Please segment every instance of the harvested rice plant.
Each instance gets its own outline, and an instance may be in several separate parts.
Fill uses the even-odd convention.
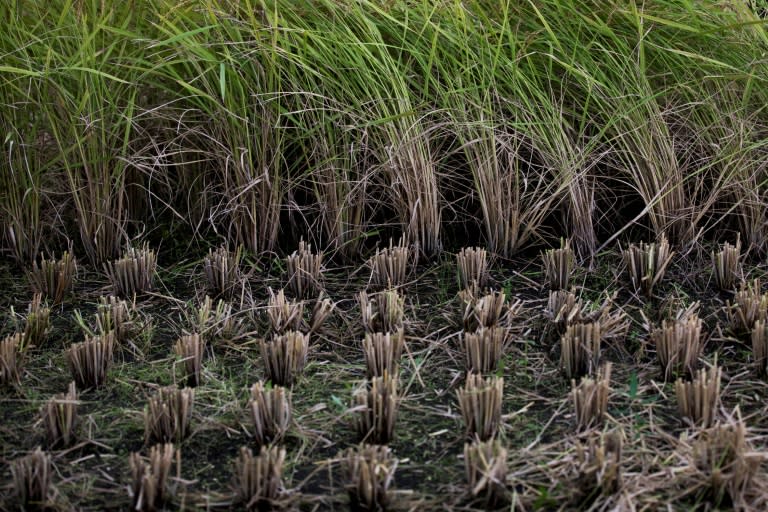
[[[466,511],[479,510],[767,510],[768,494],[768,6],[764,0],[539,0],[535,1],[319,0],[11,0],[0,3],[0,477],[0,510],[138,510]]]

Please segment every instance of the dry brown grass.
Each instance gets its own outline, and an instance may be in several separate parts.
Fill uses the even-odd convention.
[[[685,382],[679,378],[675,383],[675,388],[678,404],[678,409],[681,419],[685,422],[705,428],[712,426],[720,403],[720,386],[722,371],[716,364],[706,370],[701,368],[694,379],[690,382]]]
[[[241,280],[240,263],[242,256],[242,247],[240,246],[233,252],[229,251],[225,246],[221,246],[214,251],[210,250],[206,256],[203,263],[207,289],[213,294],[217,296],[230,296],[234,295]]]
[[[280,442],[290,426],[292,410],[290,390],[281,386],[265,387],[264,383],[260,381],[252,386],[250,392],[249,408],[254,428],[254,441],[259,446]]]
[[[103,336],[86,337],[84,342],[72,344],[65,354],[68,365],[73,378],[80,389],[98,388],[106,383],[107,373],[112,364],[115,345],[115,334],[111,332]]]
[[[314,304],[309,323],[309,333],[316,333],[320,331],[327,320],[335,309],[335,304],[328,298],[324,297],[323,293],[321,292]]]
[[[243,319],[235,314],[233,305],[220,298],[215,304],[210,296],[206,296],[193,313],[190,324],[193,332],[199,332],[204,341],[212,345],[219,343],[229,343],[243,335],[245,328]]]
[[[323,252],[316,254],[312,253],[310,244],[300,241],[298,250],[293,252],[287,259],[288,280],[287,287],[294,295],[296,298],[303,299],[316,297],[322,288],[321,276],[322,268]]]
[[[104,335],[110,331],[114,332],[115,337],[118,344],[125,344],[143,328],[138,316],[135,302],[130,302],[111,295],[100,297],[96,315],[96,326],[99,334]]]
[[[606,415],[609,397],[611,392],[610,382],[612,363],[606,363],[597,373],[596,378],[583,377],[577,386],[575,380],[571,380],[571,395],[578,429],[583,430],[602,423]]]
[[[77,274],[77,264],[76,260],[72,254],[66,251],[62,255],[61,259],[57,260],[53,256],[51,259],[47,259],[43,256],[39,265],[34,260],[32,269],[28,274],[29,281],[34,292],[39,293],[51,300],[53,304],[58,304],[62,302],[66,296],[71,290]]]
[[[12,486],[15,504],[25,510],[45,510],[51,505],[50,498],[53,469],[50,455],[38,448],[33,453],[11,461]]]
[[[363,342],[363,349],[366,365],[366,377],[369,379],[382,376],[386,373],[392,375],[397,373],[399,368],[399,363],[404,347],[404,335],[402,329],[392,333],[366,333]]]
[[[393,501],[392,488],[394,484],[394,475],[399,461],[392,456],[390,450],[387,446],[363,445],[348,450],[343,462],[344,467],[347,478],[347,488],[350,500],[350,508],[354,511],[364,511],[389,510]]]
[[[304,304],[295,300],[287,300],[283,289],[278,290],[276,294],[269,287],[269,298],[266,313],[273,333],[278,334],[283,334],[289,331],[297,331],[301,329],[303,320]]]
[[[130,494],[132,498],[132,510],[144,512],[152,512],[162,509],[175,494],[175,490],[171,485],[171,472],[174,460],[177,464],[177,472],[180,471],[180,452],[175,449],[172,443],[151,446],[148,460],[144,459],[138,452],[131,453],[129,457],[129,465],[131,476]]]
[[[662,280],[674,253],[671,249],[666,236],[662,235],[660,243],[646,243],[642,242],[638,245],[630,244],[629,248],[623,251],[623,257],[631,283],[636,293],[643,293],[647,298],[652,296],[654,286]]]
[[[374,288],[379,289],[397,288],[405,284],[409,271],[409,266],[410,260],[416,258],[416,253],[406,246],[403,238],[400,243],[394,247],[391,240],[388,248],[377,250],[376,254],[370,259],[368,264],[371,269],[370,283]]]
[[[560,249],[549,249],[541,254],[545,280],[551,290],[564,290],[569,289],[570,279],[575,263],[575,256],[573,251],[570,246],[570,241],[566,239],[561,245]]]
[[[651,333],[651,339],[656,348],[657,356],[665,381],[669,381],[678,376],[684,376],[693,377],[702,349],[702,322],[696,313],[690,313],[673,320],[664,320],[661,327],[654,329]]]
[[[478,297],[472,291],[467,289],[459,292],[458,297],[461,307],[461,323],[465,331],[471,332],[483,327],[488,328],[498,326],[509,327],[520,313],[523,305],[522,301],[518,299],[512,302],[507,302],[504,291],[495,291]]]
[[[602,338],[602,329],[599,321],[584,323],[578,323],[567,326],[566,331],[561,338],[561,345],[560,366],[567,379],[576,379],[593,373],[597,368],[600,355],[600,345]]]
[[[499,362],[503,354],[505,343],[507,336],[507,329],[496,325],[495,327],[481,328],[472,333],[463,333],[462,338],[464,349],[466,365],[466,369],[468,373],[479,373],[483,374],[496,371]]]
[[[240,447],[240,453],[235,462],[233,485],[238,504],[246,510],[280,510],[281,501],[287,496],[282,477],[286,455],[286,451],[283,447],[272,445],[274,446],[262,446],[258,455],[254,456],[252,451],[245,447]]]
[[[753,357],[758,375],[765,376],[768,372],[768,326],[764,320],[757,320],[753,326],[751,337]]]
[[[489,265],[487,252],[485,249],[474,247],[462,248],[456,256],[459,287],[461,289],[483,290],[487,287],[489,275],[488,270]]]
[[[760,320],[765,321],[768,317],[768,293],[761,293],[761,283],[759,279],[756,279],[750,283],[742,283],[735,295],[733,304],[728,300],[727,309],[730,329],[735,336],[744,337],[750,335],[756,322]]]
[[[146,245],[138,249],[132,247],[128,248],[121,258],[115,261],[104,263],[104,269],[111,282],[115,294],[126,298],[130,298],[137,294],[147,292],[153,289],[157,265],[157,254]]]
[[[40,413],[42,425],[46,435],[47,445],[52,448],[60,446],[66,447],[70,446],[76,436],[75,430],[78,422],[78,408],[79,404],[77,391],[75,381],[69,383],[68,392],[57,395],[47,401],[42,407]]]
[[[260,347],[267,377],[273,384],[284,386],[291,386],[303,371],[307,361],[309,345],[309,335],[296,331],[289,331],[284,334],[276,336],[270,341],[260,340]]]
[[[188,335],[184,335],[179,338],[174,345],[174,353],[181,358],[181,365],[183,369],[183,379],[188,386],[197,386],[201,384],[202,370],[202,363],[205,350],[205,342],[200,334],[195,333]]]
[[[390,333],[403,329],[404,323],[404,299],[396,289],[390,289],[373,294],[370,300],[368,295],[365,291],[361,291],[358,296],[358,301],[361,312],[361,318],[363,326],[366,332],[373,333],[377,332]]]
[[[42,304],[42,293],[35,293],[31,302],[28,307],[24,322],[24,329],[23,333],[24,343],[23,347],[38,346],[43,345],[48,335],[51,326],[50,313],[50,308]]]
[[[508,452],[497,439],[485,442],[475,441],[464,444],[464,462],[469,494],[473,497],[481,500],[486,509],[496,509],[507,502],[508,496],[506,485],[506,479],[508,470],[507,463]]]
[[[358,412],[355,427],[361,441],[374,444],[386,444],[393,440],[400,401],[398,390],[399,374],[386,372],[380,377],[374,377],[356,390],[353,395],[354,410]]]
[[[160,388],[154,396],[150,398],[144,410],[145,443],[154,442],[166,443],[171,442],[180,442],[188,436],[194,407],[195,393],[194,388],[185,388],[179,389],[176,385]]]
[[[622,487],[622,442],[623,433],[619,431],[595,433],[589,436],[586,442],[577,442],[576,447],[575,467],[577,492],[586,497],[593,497],[597,493],[607,496],[614,494]]]
[[[22,333],[16,333],[3,339],[0,343],[0,386],[15,385],[20,385],[23,370],[25,355],[23,348],[24,338]]]
[[[751,486],[765,457],[763,453],[755,450],[748,438],[749,433],[746,425],[737,409],[734,415],[726,417],[723,422],[719,422],[710,428],[701,430],[692,443],[692,452],[693,464],[697,472],[694,479],[696,485],[704,487],[709,498],[716,504],[731,502],[737,509],[741,509],[740,504],[745,502],[745,496],[752,491]]]
[[[721,290],[732,290],[737,279],[740,279],[741,269],[741,241],[739,236],[735,246],[727,242],[723,244],[722,248],[716,253],[712,252],[713,274],[716,286]]]
[[[503,378],[493,376],[486,379],[477,374],[467,374],[465,386],[457,391],[459,407],[465,426],[466,437],[476,438],[482,441],[487,441],[495,437],[501,425],[501,409],[503,397],[503,388],[504,382]]]

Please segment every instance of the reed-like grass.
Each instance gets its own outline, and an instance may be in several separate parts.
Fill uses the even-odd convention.
[[[395,427],[401,398],[398,391],[399,383],[399,374],[386,372],[380,377],[373,377],[354,392],[353,398],[354,408],[358,413],[355,423],[355,427],[361,441],[373,444],[387,444],[394,439]]]
[[[350,507],[352,511],[389,510],[394,500],[393,494],[394,476],[398,461],[392,454],[391,449],[385,446],[371,445],[366,444],[349,450],[343,462],[347,479],[347,488],[350,499]]]
[[[28,455],[13,460],[10,465],[12,480],[12,487],[14,502],[25,509],[38,509],[43,510],[52,505],[50,500],[51,496],[53,475],[53,471],[51,455],[38,448]]]
[[[298,378],[306,365],[309,347],[309,335],[296,331],[289,331],[284,334],[275,336],[271,341],[260,340],[259,344],[267,378],[274,384],[282,386],[291,386]]]
[[[0,342],[0,386],[15,385],[20,384],[22,374],[25,360],[25,353],[23,347],[24,340],[23,333],[16,333],[5,338]]]
[[[66,351],[65,355],[72,377],[76,383],[78,388],[83,389],[97,388],[103,386],[106,382],[108,371],[113,362],[113,355],[116,343],[114,333],[110,332],[103,336],[86,337],[85,341],[73,344]]]
[[[56,395],[45,403],[41,409],[40,414],[47,441],[49,447],[55,447],[59,446],[68,447],[76,437],[76,429],[78,422],[78,408],[79,404],[77,391],[75,381],[69,383],[68,392]]]
[[[506,479],[508,470],[507,463],[508,452],[497,439],[484,442],[476,441],[464,444],[464,461],[469,493],[472,497],[479,498],[487,508],[494,509],[505,503],[508,499]]]
[[[290,390],[280,386],[266,387],[263,382],[259,381],[252,386],[250,392],[250,399],[248,404],[254,428],[254,440],[258,446],[280,442],[290,425],[292,411]]]
[[[495,376],[484,379],[480,374],[468,374],[466,379],[465,386],[457,391],[459,407],[464,423],[467,437],[476,437],[482,441],[487,441],[495,437],[501,425],[501,410],[503,395],[503,387],[504,379]]]
[[[131,477],[130,493],[132,500],[132,510],[143,512],[151,512],[162,509],[165,504],[175,495],[175,488],[170,481],[173,477],[172,472],[174,460],[177,465],[177,472],[180,472],[180,451],[177,451],[172,443],[154,445],[150,449],[148,460],[144,459],[138,452],[132,452],[129,457],[129,465]]]
[[[193,388],[179,388],[175,386],[170,386],[159,389],[155,395],[150,398],[144,410],[145,442],[159,442],[163,443],[174,442],[180,442],[188,436],[190,432],[191,419],[194,407],[195,393]]]
[[[286,456],[286,449],[277,445],[262,446],[258,455],[254,456],[252,451],[245,447],[241,447],[239,455],[235,462],[233,485],[238,504],[246,510],[259,510],[280,509],[280,499],[285,497],[286,490],[283,481],[283,472]]]
[[[47,260],[43,255],[38,266],[37,260],[33,260],[32,267],[28,274],[31,286],[34,292],[41,294],[52,301],[53,304],[61,303],[69,292],[70,292],[77,274],[77,262],[73,255],[69,252],[65,251],[60,259],[51,258]]]

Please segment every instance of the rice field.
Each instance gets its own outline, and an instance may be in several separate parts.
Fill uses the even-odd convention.
[[[768,371],[768,68],[767,5],[745,1],[534,1],[133,0],[117,4],[92,0],[28,1],[0,4],[0,131],[0,410],[1,508],[71,510],[764,510],[768,505],[768,443],[765,400]]]

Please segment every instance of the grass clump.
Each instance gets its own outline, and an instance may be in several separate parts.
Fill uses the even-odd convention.
[[[711,427],[714,422],[720,400],[720,385],[722,370],[715,364],[707,370],[702,369],[698,371],[694,379],[688,383],[679,378],[675,383],[675,388],[678,404],[678,411],[682,421],[705,428]]]
[[[288,279],[287,287],[298,299],[304,299],[316,296],[322,288],[321,277],[323,253],[315,254],[311,252],[311,245],[301,241],[298,250],[293,252],[287,259]]]
[[[662,280],[674,253],[671,249],[667,237],[662,235],[660,243],[646,243],[642,242],[638,245],[630,244],[629,248],[623,251],[623,257],[631,283],[636,293],[642,293],[649,299],[652,295],[654,286]]]
[[[139,452],[132,452],[129,457],[129,465],[131,477],[130,494],[132,501],[132,510],[144,512],[152,512],[162,509],[171,499],[175,494],[175,490],[171,484],[172,477],[171,472],[174,460],[177,462],[177,471],[180,470],[180,451],[177,451],[172,443],[154,445],[150,449],[148,460],[144,459]]]
[[[694,485],[702,489],[716,506],[731,502],[737,508],[747,501],[747,495],[752,491],[751,486],[758,472],[763,456],[754,450],[748,438],[748,429],[737,409],[735,416],[731,416],[709,428],[701,430],[691,446],[694,466],[697,472]]]
[[[24,320],[24,328],[23,333],[24,343],[24,347],[41,346],[47,338],[51,326],[50,313],[50,308],[42,304],[42,293],[35,293],[31,302],[28,307]]]
[[[295,300],[290,301],[286,299],[285,292],[281,289],[275,294],[270,287],[266,313],[273,333],[277,335],[283,334],[289,331],[297,331],[301,329],[303,321],[304,304]]]
[[[104,336],[86,337],[84,342],[72,344],[65,354],[70,371],[79,389],[99,388],[106,383],[107,373],[112,364],[115,345],[115,334],[111,332]]]
[[[291,420],[291,391],[281,386],[266,387],[264,383],[260,381],[251,386],[249,405],[254,428],[254,438],[257,445],[261,446],[280,442],[289,428]]]
[[[175,385],[159,389],[155,395],[149,399],[148,403],[144,410],[145,443],[154,442],[164,443],[173,442],[180,442],[188,436],[189,432],[194,405],[195,393],[193,388],[179,388]]]
[[[202,302],[193,311],[188,320],[191,330],[200,334],[206,344],[215,345],[219,343],[228,343],[242,336],[244,332],[244,321],[235,314],[233,304],[220,299],[214,303],[210,296],[206,295]]]
[[[362,290],[358,296],[358,302],[360,307],[362,323],[366,332],[371,333],[381,332],[386,333],[392,333],[403,329],[404,323],[404,299],[397,290],[393,289],[377,292],[369,301],[368,294]]]
[[[26,509],[36,509],[45,510],[50,504],[50,497],[53,471],[51,458],[49,454],[37,448],[34,452],[11,462],[12,486],[15,502]]]
[[[611,363],[606,363],[598,373],[596,378],[583,377],[577,387],[575,380],[571,380],[571,398],[573,403],[576,419],[577,426],[580,430],[584,430],[601,423],[606,416],[609,397],[611,390],[610,385]]]
[[[28,276],[33,291],[42,295],[51,300],[54,305],[62,302],[66,296],[71,290],[77,274],[77,263],[75,257],[69,252],[65,251],[62,255],[61,259],[56,260],[55,257],[47,259],[43,256],[38,266],[37,261],[33,261],[32,269],[29,271]]]
[[[488,270],[488,258],[486,249],[474,247],[462,248],[460,252],[456,254],[457,266],[457,275],[460,290],[468,289],[480,291],[486,288],[488,284],[489,275]]]
[[[204,259],[203,265],[204,269],[204,274],[208,291],[217,296],[224,296],[228,297],[233,295],[241,279],[240,268],[240,263],[242,256],[242,248],[238,247],[234,252],[230,252],[225,246],[221,246],[214,251],[210,250]]]
[[[45,403],[41,409],[40,414],[43,427],[46,437],[47,445],[52,448],[60,446],[65,447],[69,447],[76,437],[75,431],[78,421],[78,408],[79,404],[77,391],[75,382],[71,382],[66,393],[56,395]]]
[[[507,334],[506,329],[496,325],[495,327],[481,328],[473,333],[466,332],[462,334],[467,372],[484,374],[496,371],[499,362],[502,356]]]
[[[764,320],[757,320],[753,326],[751,337],[753,357],[758,375],[763,376],[768,375],[768,326]]]
[[[279,446],[274,445],[270,446],[262,446],[258,455],[254,456],[252,451],[245,447],[241,447],[239,455],[235,462],[233,485],[238,504],[246,510],[271,510],[280,509],[280,503],[287,496],[282,477],[286,454],[286,450]]]
[[[481,500],[486,509],[495,509],[507,502],[508,496],[506,481],[508,469],[507,462],[508,452],[497,439],[483,442],[477,441],[464,444],[464,463],[469,493],[473,498]]]
[[[506,299],[506,294],[502,291],[495,291],[478,297],[469,290],[462,290],[458,296],[462,306],[462,324],[465,331],[472,332],[481,328],[491,328],[497,326],[509,327],[513,320],[522,310],[522,301],[516,300],[510,303]]]
[[[309,335],[296,331],[289,331],[284,334],[275,336],[271,341],[260,340],[259,344],[267,378],[274,384],[282,386],[291,386],[303,371],[307,361],[309,345]]]
[[[623,484],[622,477],[622,432],[600,432],[589,436],[586,442],[580,442],[576,444],[575,468],[576,475],[577,493],[583,497],[592,498],[597,494],[608,496],[614,494],[619,491]]]
[[[353,397],[354,408],[358,413],[355,427],[361,441],[373,444],[387,444],[394,439],[395,426],[400,402],[398,391],[399,374],[385,372],[382,376],[373,378],[355,391]]]
[[[366,365],[366,376],[369,380],[374,377],[380,377],[387,373],[391,375],[398,373],[399,363],[404,347],[404,335],[402,329],[392,333],[366,333],[363,342],[363,349]]]
[[[733,304],[728,300],[727,308],[729,323],[729,327],[732,333],[738,337],[746,336],[750,334],[756,322],[759,320],[765,321],[768,317],[768,293],[761,293],[761,283],[759,279],[756,279],[750,283],[742,283],[735,295]]]
[[[680,318],[672,320],[664,320],[661,327],[654,329],[651,333],[651,339],[656,348],[657,356],[665,381],[669,381],[677,376],[683,376],[693,377],[702,349],[702,321],[696,313],[689,313]]]
[[[115,294],[127,298],[153,290],[157,264],[157,258],[155,252],[146,244],[140,248],[129,247],[119,260],[104,263],[105,271],[112,285]]]
[[[188,386],[194,387],[200,385],[202,373],[202,364],[205,348],[205,342],[200,334],[196,333],[188,335],[183,335],[177,340],[174,346],[174,351],[177,356],[181,358],[181,365],[183,369],[183,379]]]
[[[368,264],[371,269],[370,284],[377,289],[387,289],[400,287],[405,284],[409,271],[409,262],[412,252],[403,239],[394,247],[390,238],[390,243],[388,248],[377,250],[376,254],[369,260]]]
[[[570,324],[561,338],[561,350],[560,365],[565,376],[569,380],[592,374],[596,369],[599,361],[602,336],[601,324],[598,320],[593,322]]]
[[[391,455],[391,450],[385,446],[365,444],[348,450],[343,462],[344,467],[347,478],[347,486],[350,502],[350,509],[356,512],[382,510],[389,510],[394,501],[393,492],[395,472],[399,461]]]
[[[23,348],[24,339],[22,333],[16,333],[3,339],[0,343],[0,386],[16,385],[20,384],[23,370],[25,355]]]
[[[738,238],[735,246],[727,242],[722,247],[717,253],[713,252],[712,255],[714,279],[717,287],[721,290],[732,290],[736,281],[739,277],[741,270],[741,240]]]
[[[501,425],[501,410],[503,395],[503,378],[493,376],[486,379],[477,374],[468,374],[464,387],[457,391],[459,407],[464,422],[466,435],[470,438],[476,438],[482,441],[488,441],[495,437]]]
[[[570,241],[566,239],[561,245],[560,249],[549,249],[542,253],[542,260],[545,280],[551,290],[567,290],[569,287],[570,279],[573,269],[575,261],[575,255],[573,250],[570,245]]]

